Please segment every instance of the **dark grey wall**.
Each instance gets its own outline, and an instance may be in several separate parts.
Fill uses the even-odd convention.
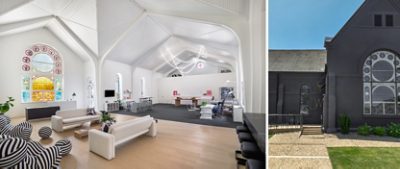
[[[277,111],[279,104],[277,104],[279,92],[278,85],[284,85],[283,96],[283,109],[282,113],[287,114],[300,114],[300,89],[302,85],[307,85],[311,88],[310,93],[310,97],[312,101],[311,109],[309,114],[304,116],[304,124],[321,124],[322,106],[322,96],[319,84],[324,73],[314,72],[316,73],[298,72],[269,72],[269,113],[274,114],[278,113]]]
[[[400,52],[400,23],[399,6],[392,6],[400,3],[395,1],[391,2],[388,0],[367,0],[344,27],[337,35],[332,42],[326,45],[327,51],[328,76],[335,79],[328,83],[330,91],[334,87],[335,93],[329,92],[329,98],[335,98],[329,101],[329,114],[335,113],[335,119],[332,118],[328,120],[328,123],[334,123],[337,128],[337,116],[342,113],[348,113],[352,121],[352,127],[356,127],[365,123],[373,125],[385,125],[392,121],[399,122],[400,116],[393,117],[381,116],[371,116],[363,115],[362,67],[365,60],[372,52],[379,50],[389,50],[397,54]],[[394,14],[394,27],[375,27],[373,22],[374,20],[374,14]]]
[[[273,73],[269,72],[268,79],[269,77],[268,84],[269,84],[268,87],[268,101],[269,103],[268,110],[269,108],[268,112],[272,114],[274,114],[278,113],[277,110],[277,103],[278,95],[277,97],[278,91],[278,73]]]

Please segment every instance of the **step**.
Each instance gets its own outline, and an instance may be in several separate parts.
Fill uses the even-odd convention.
[[[302,135],[322,135],[323,133],[321,129],[321,126],[306,126],[303,128]]]

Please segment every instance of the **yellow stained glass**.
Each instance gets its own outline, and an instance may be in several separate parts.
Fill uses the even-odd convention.
[[[33,91],[32,94],[32,101],[35,102],[39,102],[54,101],[54,91]]]
[[[39,77],[35,79],[34,78],[32,85],[33,90],[54,90],[54,86],[53,81],[45,77]]]

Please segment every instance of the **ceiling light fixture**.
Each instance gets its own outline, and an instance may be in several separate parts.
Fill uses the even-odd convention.
[[[205,47],[204,46],[200,46],[198,51],[194,58],[186,61],[177,57],[177,55],[173,54],[170,48],[166,48],[166,54],[161,54],[162,58],[164,59],[166,63],[180,72],[180,74],[184,75],[189,73],[193,71],[196,67],[199,69],[203,69],[204,67],[204,62],[206,62],[202,59],[200,58],[206,58],[207,54],[207,51]]]

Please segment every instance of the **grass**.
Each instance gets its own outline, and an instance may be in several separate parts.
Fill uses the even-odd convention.
[[[273,132],[269,132],[268,134],[268,138],[269,140],[272,136],[273,138],[274,133]]]
[[[371,168],[376,169],[399,168],[400,160],[400,148],[386,147],[328,147],[328,151],[332,165],[334,169],[367,169]]]

